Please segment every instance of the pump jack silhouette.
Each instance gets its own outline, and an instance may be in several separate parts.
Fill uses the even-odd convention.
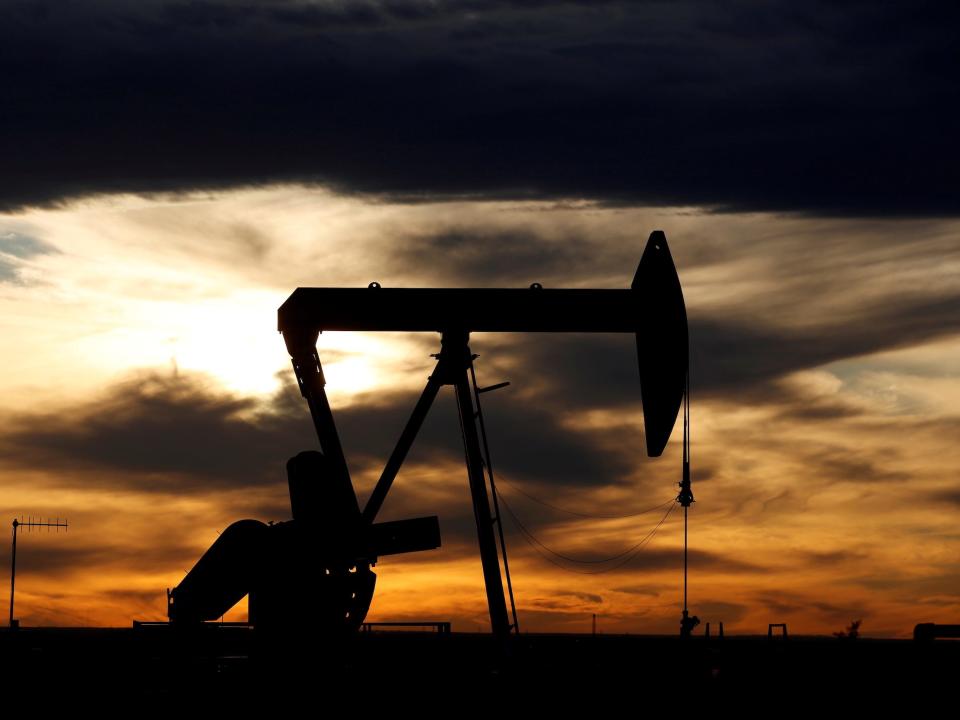
[[[493,635],[505,639],[513,628],[508,619],[499,558],[470,385],[474,359],[468,343],[472,332],[585,332],[632,333],[636,335],[647,450],[649,457],[661,456],[676,421],[685,389],[688,361],[687,318],[679,279],[662,230],[651,233],[630,290],[544,289],[536,282],[527,289],[387,289],[374,282],[366,289],[298,288],[279,309],[278,320],[301,392],[308,405],[322,451],[304,451],[286,463],[293,520],[268,525],[256,520],[240,520],[227,528],[177,587],[168,593],[168,616],[173,625],[190,626],[217,619],[249,593],[249,618],[254,627],[290,636],[308,619],[311,626],[328,637],[346,636],[361,625],[372,600],[376,577],[371,568],[381,556],[432,549],[441,546],[437,516],[383,523],[374,521],[435,397],[444,384],[455,388]],[[365,507],[361,513],[325,390],[325,381],[315,342],[322,331],[400,331],[441,333],[441,346],[436,365]]]

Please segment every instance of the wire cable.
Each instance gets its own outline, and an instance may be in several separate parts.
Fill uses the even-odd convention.
[[[536,538],[519,520],[508,506],[508,510],[517,522],[519,526],[543,548],[557,557],[561,558],[570,562],[588,564],[600,564],[610,562],[629,554],[641,546],[647,540],[645,538],[635,545],[615,555],[606,558],[596,559],[584,559],[574,558],[555,551],[550,548]],[[500,498],[506,506],[506,502],[501,494]]]
[[[613,571],[625,565],[638,555],[645,545],[649,543],[677,505],[672,504],[657,524],[641,541],[625,552],[612,557],[600,560],[586,560],[569,557],[553,550],[540,541],[532,532],[527,529],[512,510],[501,494],[500,500],[520,532],[525,541],[543,558],[565,571],[581,574],[599,574]],[[593,570],[580,570],[567,567],[545,554],[543,550],[567,561],[577,563],[603,563],[622,558],[619,562],[610,567]]]
[[[590,519],[626,519],[639,516],[665,507],[669,504],[675,502],[676,498],[672,497],[664,502],[637,512],[613,515],[595,514],[589,514],[575,511],[560,507],[538,498],[530,494],[514,484],[504,480],[501,473],[498,482],[498,483],[509,487],[530,500],[546,507],[578,517]]]

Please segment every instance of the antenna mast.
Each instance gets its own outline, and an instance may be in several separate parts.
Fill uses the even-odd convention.
[[[31,516],[25,521],[21,517],[18,521],[15,517],[12,522],[12,542],[11,565],[11,583],[9,613],[9,627],[14,628],[19,626],[14,617],[15,583],[16,565],[17,537],[19,529],[26,527],[31,530],[35,527],[46,527],[48,532],[51,527],[56,529],[57,533],[61,527],[67,530],[68,524],[66,518],[62,521],[58,518],[54,521],[50,521],[48,517],[47,521],[35,520]]]

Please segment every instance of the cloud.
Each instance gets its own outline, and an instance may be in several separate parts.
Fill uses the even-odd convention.
[[[592,223],[584,220],[584,214],[557,213],[558,218],[527,216],[520,220],[449,224],[441,219],[431,231],[401,233],[399,241],[384,246],[394,270],[402,275],[419,269],[439,285],[522,285],[537,279],[558,287],[587,281],[593,286],[626,286],[637,258],[631,255],[634,222],[664,222],[673,228],[671,244],[684,287],[690,322],[692,387],[697,396],[780,403],[783,413],[812,420],[851,417],[863,408],[836,396],[815,398],[782,381],[795,373],[873,354],[918,345],[960,334],[960,286],[952,269],[960,260],[954,224],[922,221],[883,224],[875,221],[802,221],[769,217],[761,225],[741,215],[727,223],[707,218],[685,222],[677,217],[605,217]],[[538,403],[623,409],[640,404],[634,339],[625,335],[534,335],[478,336],[472,345],[482,355],[479,366],[486,375],[516,381],[509,393],[538,391]],[[544,392],[548,386],[563,393]]]
[[[613,553],[621,552],[634,541],[620,536],[617,546],[610,545],[596,527],[584,526],[570,529],[562,534],[578,541],[578,550],[565,552],[565,548],[551,539],[535,548],[525,535],[520,534],[512,523],[508,523],[509,535],[513,545],[532,557],[534,553],[543,557],[543,563],[548,563],[575,573],[592,574],[598,577],[607,572],[618,571],[674,571],[682,567],[682,550],[678,548],[665,549],[646,546],[630,555],[627,560],[617,559],[607,562],[588,564],[588,561],[605,557],[613,557]],[[687,552],[690,570],[703,574],[762,575],[771,571],[769,567],[741,560],[725,554],[704,550],[692,549]],[[543,545],[584,562],[579,563],[560,558],[543,549]],[[645,586],[628,586],[620,586],[619,591],[634,594],[658,594],[638,591]],[[636,537],[643,538],[646,529],[636,532]],[[513,557],[516,553],[516,549],[511,551]],[[653,586],[659,591],[659,586]]]
[[[658,597],[666,589],[660,586],[646,585],[628,585],[611,588],[615,591],[628,594],[654,597]]]
[[[774,326],[722,308],[699,310],[690,319],[692,393],[699,399],[724,399],[742,402],[780,403],[783,414],[811,420],[849,417],[863,409],[841,398],[814,397],[781,381],[796,373],[880,352],[918,345],[960,333],[960,289],[942,296],[899,300],[893,297],[884,302],[860,306],[855,323],[840,322],[828,315],[810,316],[804,327]],[[639,408],[640,388],[633,337],[612,335],[572,336],[519,338],[495,346],[499,375],[523,384],[561,388],[563,393],[552,397],[544,392],[541,401],[555,407]],[[486,341],[477,341],[473,346],[483,352]]]
[[[25,262],[37,256],[57,253],[56,249],[47,243],[28,235],[13,231],[4,231],[0,228],[0,283],[5,283],[21,285],[26,283],[22,274],[25,267]]]
[[[928,568],[922,573],[908,567],[907,572],[897,571],[886,574],[855,577],[850,579],[851,583],[863,586],[873,591],[891,595],[905,601],[912,601],[919,604],[948,605],[956,605],[960,600],[960,566],[952,561]]]
[[[960,488],[936,492],[932,494],[932,499],[936,502],[945,502],[960,507]]]
[[[868,555],[858,552],[846,550],[834,550],[830,551],[804,551],[798,554],[807,563],[814,566],[837,565],[852,562],[861,562],[869,557]]]
[[[81,546],[73,545],[78,538],[65,536],[60,544],[44,542],[42,547],[27,537],[24,542],[18,544],[17,555],[18,562],[17,575],[27,577],[36,576],[48,578],[82,575],[94,567],[101,573],[113,572],[130,573],[150,571],[159,568],[168,569],[179,565],[188,569],[198,559],[196,547],[170,538],[158,545],[141,544],[126,547],[107,538],[101,544]]]
[[[285,456],[281,447],[300,435],[293,423],[281,417],[259,417],[260,424],[248,414],[255,412],[255,400],[237,397],[208,388],[200,377],[185,375],[165,375],[149,372],[108,387],[99,398],[48,414],[24,414],[7,419],[8,430],[3,441],[7,462],[65,472],[76,477],[78,482],[88,481],[90,473],[98,476],[93,482],[147,491],[179,492],[204,489],[258,485],[281,475]]]
[[[908,482],[912,474],[903,471],[886,469],[890,458],[878,458],[875,450],[863,452],[842,444],[830,445],[818,443],[806,450],[803,454],[809,468],[810,476],[820,481],[843,481],[861,483],[892,482]]]
[[[0,253],[23,259],[29,258],[40,255],[58,252],[52,246],[34,237],[13,231],[0,232]]]
[[[17,265],[0,257],[0,282],[10,283],[11,282],[15,282],[18,278]]]
[[[571,591],[558,591],[553,594],[558,597],[569,597],[589,603],[599,604],[603,602],[603,597],[597,594],[591,593]]]
[[[807,328],[778,328],[746,325],[736,321],[726,322],[718,318],[692,319],[690,331],[693,357],[691,373],[696,373],[698,387],[705,392],[726,391],[764,383],[798,371],[822,366],[837,361],[913,345],[957,334],[960,330],[960,291],[941,297],[907,299],[889,298],[882,303],[866,304],[858,309],[857,323],[839,322],[828,316],[815,317]]]
[[[0,145],[6,171],[0,184],[0,209],[55,203],[72,196],[116,192],[158,193],[283,182],[323,183],[344,191],[419,200],[429,197],[573,197],[611,202],[876,215],[955,215],[958,172],[952,34],[958,12],[951,4],[927,5],[922,13],[908,5],[815,3],[799,10],[786,4],[743,3],[734,11],[707,3],[612,3],[541,2],[505,3],[403,1],[350,3],[254,2],[104,2],[97,3],[5,2],[0,24],[6,106]]]
[[[47,413],[21,413],[5,418],[2,445],[7,465],[55,471],[82,483],[128,488],[148,492],[198,492],[283,483],[285,459],[304,449],[317,447],[307,409],[290,380],[267,402],[222,391],[201,376],[187,373],[167,374],[145,371],[106,388],[98,397]],[[498,452],[497,463],[508,475],[553,483],[594,486],[612,482],[630,469],[624,456],[609,453],[594,432],[567,427],[552,413],[518,400],[501,403],[488,414],[497,425],[497,435],[511,438]],[[382,393],[337,409],[335,418],[350,462],[359,471],[379,471],[414,406],[415,395]],[[462,448],[450,392],[442,394],[418,437],[413,457],[420,463],[462,464]]]
[[[572,268],[585,275],[591,264],[595,270],[599,259],[610,252],[600,244],[572,234],[553,237],[533,227],[517,227],[511,228],[455,226],[433,230],[427,234],[408,236],[392,248],[394,271],[426,270],[439,279],[438,285],[458,280],[473,286],[523,286],[535,280],[569,278]],[[624,274],[624,286],[632,278],[629,274]]]
[[[822,601],[808,595],[784,590],[779,590],[775,592],[766,592],[758,593],[753,599],[763,605],[770,611],[785,616],[808,614],[814,610],[825,622],[842,623],[848,623],[854,619],[871,617],[870,603],[859,603],[854,600],[844,603],[828,602]]]
[[[695,613],[701,618],[703,622],[724,622],[728,624],[734,623],[743,619],[748,613],[750,609],[749,606],[738,603],[719,601],[721,602],[701,602],[696,604]],[[719,632],[716,628],[712,632]]]

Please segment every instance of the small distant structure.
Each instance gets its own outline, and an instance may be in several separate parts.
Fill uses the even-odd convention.
[[[768,625],[768,640],[773,640],[775,636],[774,629],[780,629],[782,632],[778,635],[784,640],[788,639],[787,623],[772,623]]]
[[[62,521],[58,518],[54,521],[50,521],[48,517],[47,521],[35,520],[31,517],[24,521],[22,515],[20,519],[14,518],[12,522],[11,583],[9,611],[9,627],[15,629],[19,627],[19,622],[14,617],[15,585],[16,565],[17,537],[22,528],[27,528],[30,532],[34,528],[46,527],[49,533],[50,528],[55,528],[57,533],[61,527],[67,532],[68,524],[66,518]]]
[[[718,630],[717,639],[722,640],[724,636],[724,625],[722,620],[718,624]],[[711,637],[711,622],[707,622],[705,625],[705,638],[709,640]]]
[[[920,642],[931,642],[936,639],[960,639],[960,624],[946,624],[922,623],[916,625],[914,629],[914,640]]]

